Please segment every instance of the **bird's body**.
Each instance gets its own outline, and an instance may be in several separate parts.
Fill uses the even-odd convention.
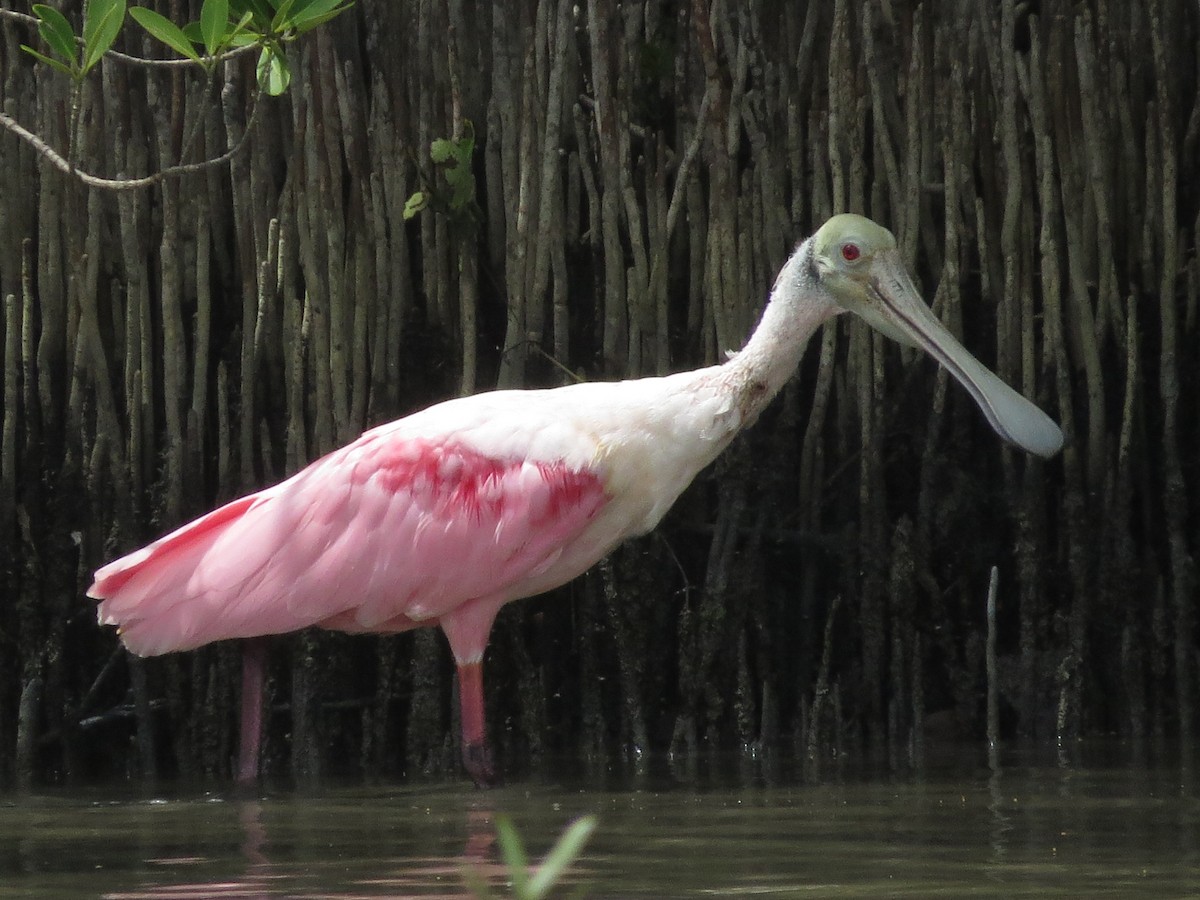
[[[737,430],[739,414],[721,390],[715,369],[619,383],[587,383],[540,391],[497,391],[448,401],[372,430],[281,483],[232,502],[98,571],[93,593],[103,597],[99,611],[102,622],[120,625],[123,642],[141,656],[190,649],[218,640],[282,633],[313,626],[352,632],[389,632],[436,624],[481,604],[491,608],[556,587],[586,570],[626,537],[650,530],[699,471],[721,451]],[[486,642],[486,630],[461,647],[463,661],[477,661]]]
[[[1062,438],[1055,425],[967,354],[921,304],[899,264],[892,235],[860,216],[837,217],[798,249],[781,272],[762,321],[745,347],[724,364],[669,376],[530,391],[498,391],[448,401],[370,431],[274,487],[243,497],[100,569],[88,594],[99,599],[100,622],[118,625],[125,645],[142,656],[189,649],[214,641],[282,633],[313,626],[342,631],[385,633],[438,624],[446,634],[459,669],[465,762],[478,782],[492,777],[483,722],[481,661],[494,617],[504,603],[561,585],[585,571],[625,538],[652,529],[687,486],[769,402],[793,373],[807,340],[821,323],[849,307],[889,335],[926,347],[967,386],[999,433],[1036,453],[1055,453]]]

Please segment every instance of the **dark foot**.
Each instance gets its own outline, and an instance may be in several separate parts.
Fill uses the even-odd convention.
[[[463,762],[466,770],[478,788],[488,788],[497,786],[500,781],[494,770],[490,749],[486,742],[466,742],[463,747]]]

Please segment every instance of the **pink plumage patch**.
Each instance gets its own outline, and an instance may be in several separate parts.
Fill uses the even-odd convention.
[[[509,479],[526,477],[541,484],[528,486],[541,495],[535,512],[534,525],[557,518],[566,510],[588,505],[603,495],[602,485],[596,473],[571,469],[561,462],[501,460],[451,442],[441,443],[417,439],[401,442],[381,440],[377,449],[364,455],[365,465],[356,465],[354,480],[361,482],[373,478],[385,491],[410,494],[416,499],[430,504],[443,514],[468,515],[477,520],[503,515],[505,505],[511,505],[514,499]]]
[[[493,457],[451,439],[403,438],[378,430],[317,461],[288,481],[228,504],[98,571],[89,594],[100,599],[100,621],[119,625],[125,644],[140,654],[155,654],[194,647],[216,640],[286,632],[313,625],[349,631],[394,630],[431,624],[482,597],[511,599],[548,588],[547,574],[608,501],[600,475],[558,462]],[[558,566],[555,584],[579,574]]]

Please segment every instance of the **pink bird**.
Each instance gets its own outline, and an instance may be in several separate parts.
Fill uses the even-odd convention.
[[[892,233],[859,215],[838,215],[800,245],[780,272],[761,320],[745,347],[723,364],[677,374],[611,383],[585,383],[544,390],[498,391],[447,401],[369,431],[281,483],[232,502],[97,571],[88,595],[99,599],[99,621],[117,627],[125,646],[140,656],[187,650],[218,640],[279,634],[313,626],[345,632],[389,633],[438,624],[448,639],[458,672],[464,766],[478,784],[491,783],[494,774],[486,735],[481,665],[490,629],[502,605],[564,584],[589,568],[626,538],[652,530],[687,486],[773,398],[793,373],[809,338],[821,324],[848,309],[888,336],[931,353],[966,387],[1000,436],[1034,454],[1050,456],[1062,446],[1061,431],[1042,411],[1004,384],[956,341],[922,302],[901,262]],[[261,664],[243,692],[243,778],[256,772],[261,693]]]

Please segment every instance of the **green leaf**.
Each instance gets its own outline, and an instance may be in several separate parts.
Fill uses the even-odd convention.
[[[467,170],[466,174],[451,181],[452,189],[452,194],[450,205],[453,210],[460,211],[468,207],[474,197],[475,190],[474,174]]]
[[[36,3],[32,8],[40,20],[38,31],[41,36],[56,54],[65,60],[73,69],[77,61],[76,40],[73,28],[63,14],[53,7]]]
[[[230,7],[232,13],[239,16],[247,13],[251,15],[258,31],[269,32],[274,15],[271,9],[264,0],[231,0]]]
[[[286,91],[290,83],[290,70],[282,53],[277,46],[268,45],[263,47],[257,67],[257,75],[259,83],[263,90],[271,96],[280,96]]]
[[[229,39],[229,47],[239,48],[262,42],[263,36],[253,31],[241,31],[233,34]]]
[[[595,816],[585,816],[575,821],[559,838],[527,885],[527,896],[536,900],[546,896],[562,877],[571,864],[579,857],[584,845],[596,828],[597,821]]]
[[[145,7],[135,7],[129,10],[129,15],[153,37],[171,48],[181,55],[194,61],[199,61],[200,57],[192,43],[177,25],[163,16]]]
[[[475,148],[475,133],[472,120],[468,119],[463,119],[462,126],[463,135],[456,143],[458,157],[460,162],[469,163]]]
[[[252,12],[245,12],[237,23],[227,34],[227,41],[234,46],[245,46],[258,40],[260,37],[252,32],[246,32],[253,18]]]
[[[297,33],[304,33],[348,10],[352,4],[342,4],[342,0],[312,0],[305,4],[298,0],[293,10],[289,24]]]
[[[282,2],[276,4],[277,8],[271,24],[272,31],[278,33],[287,30],[286,24],[294,0],[282,0]]]
[[[428,205],[428,197],[423,191],[417,191],[412,194],[406,202],[403,212],[403,216],[404,220],[410,220]]]
[[[209,56],[214,56],[222,45],[229,23],[229,5],[228,0],[204,0],[201,8],[200,19],[200,27],[204,45]]]
[[[455,147],[454,143],[448,139],[441,138],[433,141],[430,148],[430,158],[436,164],[440,164],[447,163],[456,158]]]
[[[495,824],[499,844],[513,888],[513,893],[521,899],[527,896],[529,882],[528,869],[528,859],[520,838],[511,819],[503,815],[498,815]]]
[[[72,78],[76,78],[77,74],[72,68],[60,61],[49,57],[41,53],[26,45],[21,44],[21,49],[27,52],[41,62],[46,64]]]
[[[295,26],[295,32],[297,35],[306,33],[342,14],[342,13],[351,8],[353,4],[347,4],[322,15],[311,18],[306,18],[304,22]]]
[[[92,0],[88,6],[83,30],[84,48],[83,73],[90,71],[111,48],[117,37],[124,23],[126,8],[126,0]]]

